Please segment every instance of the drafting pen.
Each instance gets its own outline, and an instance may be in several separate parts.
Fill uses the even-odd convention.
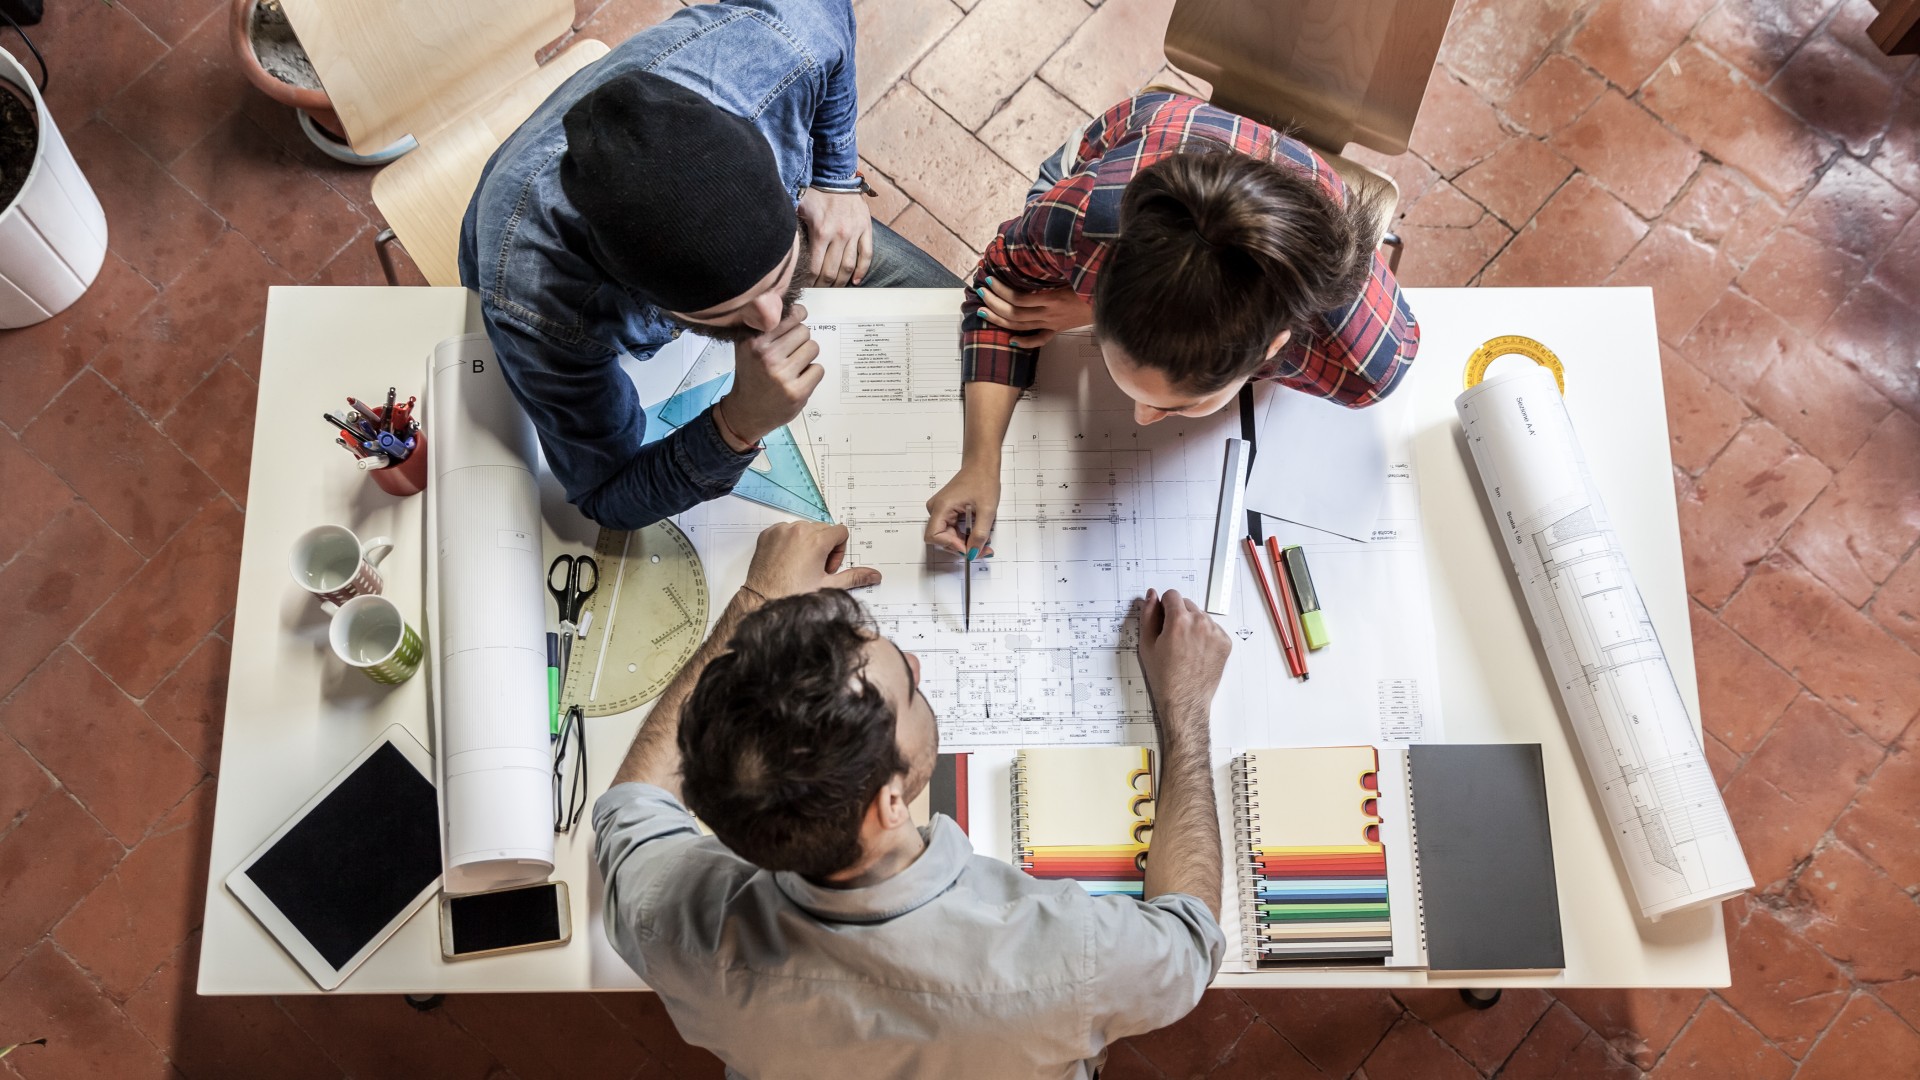
[[[1259,585],[1267,608],[1274,621],[1290,673],[1298,674],[1294,669],[1296,664],[1295,655],[1296,649],[1288,623],[1285,619],[1276,600],[1271,584],[1259,556],[1259,549],[1250,535],[1242,539],[1249,556],[1249,564]]]
[[[329,424],[337,428],[343,428],[355,432],[358,437],[364,439],[369,439],[373,436],[369,431],[365,430],[358,424],[330,412],[324,412],[323,416]]]
[[[969,548],[965,560],[965,576],[963,586],[963,632],[970,632],[971,594],[971,588],[972,566],[978,552],[978,548]],[[971,536],[972,518],[970,514],[967,520],[969,540]]]
[[[346,400],[352,409],[359,413],[376,433],[380,429],[380,413],[370,406],[356,398],[349,395]]]
[[[1282,549],[1286,559],[1286,574],[1295,599],[1295,605],[1301,621],[1304,640],[1310,650],[1318,650],[1330,643],[1322,613],[1303,549],[1299,544]]]
[[[386,468],[392,464],[392,460],[385,454],[376,452],[367,454],[357,459],[356,465],[362,471],[371,471]]]
[[[550,708],[550,740],[559,737],[559,707],[560,685],[559,652],[558,635],[550,632],[546,634],[547,661],[548,659],[547,674]]]
[[[397,396],[397,389],[390,386],[385,405],[385,410],[381,415],[385,418],[387,430],[391,432],[395,430],[393,421],[395,404]]]
[[[1281,610],[1288,623],[1291,635],[1298,645],[1290,655],[1289,660],[1297,677],[1304,679],[1308,678],[1305,638],[1295,610],[1295,600],[1287,577],[1280,545],[1276,537],[1269,537],[1267,541],[1268,550],[1273,561],[1276,580],[1282,599]]]

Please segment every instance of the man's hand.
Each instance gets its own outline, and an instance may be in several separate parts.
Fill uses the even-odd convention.
[[[1057,332],[1090,325],[1093,319],[1091,306],[1069,287],[1024,293],[988,276],[985,287],[975,290],[983,304],[982,315],[990,324],[1016,332],[1012,340],[1014,345],[1027,348],[1038,348],[1054,337]]]
[[[761,533],[746,576],[745,587],[769,600],[831,588],[848,589],[876,585],[882,580],[876,568],[860,566],[843,569],[848,531],[845,526],[795,520],[771,526]]]
[[[865,278],[873,252],[872,221],[865,197],[861,192],[829,192],[807,187],[801,194],[798,214],[808,233],[811,245],[810,271],[814,285],[836,287],[861,284]]]
[[[814,362],[820,351],[804,321],[808,312],[803,305],[795,304],[789,315],[769,331],[735,345],[735,381],[732,389],[715,408],[723,412],[722,433],[737,437],[728,440],[735,450],[743,452],[798,415],[825,372]]]
[[[1138,654],[1163,732],[1169,735],[1197,735],[1204,746],[1211,705],[1231,649],[1231,638],[1200,606],[1171,589],[1162,596],[1149,589],[1141,610]]]
[[[997,457],[991,467],[965,466],[938,492],[926,504],[930,517],[923,536],[927,544],[965,555],[971,548],[976,555],[991,554],[990,539],[995,522],[1001,488]],[[970,528],[961,528],[970,518]]]

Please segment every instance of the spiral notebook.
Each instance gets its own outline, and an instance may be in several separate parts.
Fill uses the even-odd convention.
[[[1089,893],[1141,896],[1153,818],[1153,750],[1143,747],[1075,747],[1020,750],[1012,766],[1014,863],[1036,878],[1077,880]]]
[[[1244,959],[1259,966],[1326,960],[1383,960],[1394,952],[1386,850],[1379,837],[1378,754],[1371,746],[1248,751],[1233,764]]]
[[[1538,744],[1451,745],[1379,749],[1363,746],[1246,751],[1232,765],[1241,960],[1250,967],[1350,965],[1496,973],[1552,971],[1564,966],[1543,767]]]

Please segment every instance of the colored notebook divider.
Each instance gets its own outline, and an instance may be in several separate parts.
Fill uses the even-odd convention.
[[[784,426],[762,437],[763,456],[744,472],[731,493],[736,496],[810,520],[831,523],[833,519],[824,496],[789,426]],[[729,372],[680,391],[646,410],[648,425],[643,441],[650,443],[690,423],[719,400],[732,385],[733,375]]]
[[[1092,895],[1142,896],[1152,825],[1152,750],[1139,747],[1087,747],[1020,751],[1012,769],[1014,863],[1040,880],[1075,880]]]
[[[1249,859],[1249,932],[1260,944],[1261,961],[1384,957],[1393,953],[1384,847],[1375,844],[1344,847],[1260,848]]]
[[[1018,865],[1030,875],[1043,880],[1076,880],[1092,895],[1117,895],[1143,896],[1147,844],[1105,848],[1066,847],[1028,847]]]

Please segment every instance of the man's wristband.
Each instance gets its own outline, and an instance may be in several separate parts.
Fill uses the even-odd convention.
[[[716,426],[729,449],[734,449],[736,444],[749,442],[731,427],[723,415],[722,408],[725,398],[712,407],[711,413]],[[764,444],[758,440],[754,440],[743,450],[734,450],[738,454],[758,453],[764,449]]]

